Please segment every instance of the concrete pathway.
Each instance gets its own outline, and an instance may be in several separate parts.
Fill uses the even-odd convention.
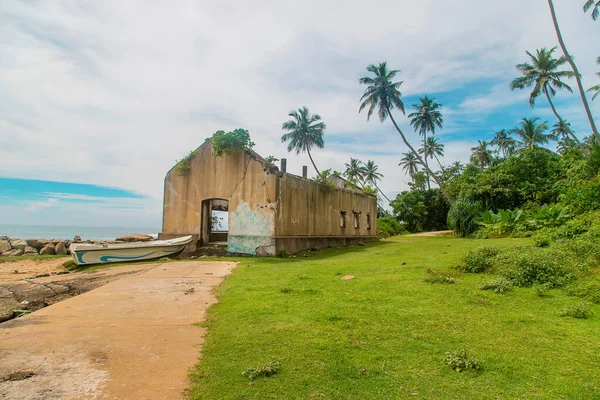
[[[237,264],[229,262],[180,262],[154,265],[136,275],[126,277],[23,317],[0,324],[0,399],[179,399],[187,385],[187,374],[190,367],[197,363],[205,329],[192,324],[204,321],[206,309],[217,301],[210,292]]]

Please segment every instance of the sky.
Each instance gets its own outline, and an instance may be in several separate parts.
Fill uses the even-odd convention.
[[[435,133],[445,146],[444,164],[467,160],[477,140],[490,140],[497,130],[514,128],[522,117],[536,116],[553,124],[555,120],[547,104],[540,98],[534,109],[528,108],[528,92],[510,92],[509,83],[517,74],[514,65],[527,60],[525,51],[558,45],[546,0],[511,0],[483,2],[477,0],[431,1],[312,1],[299,2],[260,0],[242,2],[212,1],[26,1],[0,0],[0,223],[105,226],[161,226],[164,176],[174,163],[218,130],[248,129],[260,155],[288,158],[288,172],[301,174],[302,165],[310,165],[307,155],[288,154],[280,139],[282,124],[291,110],[306,106],[326,122],[325,147],[311,152],[319,169],[343,170],[350,157],[375,161],[384,175],[380,187],[390,198],[406,188],[410,180],[397,165],[406,149],[389,121],[382,123],[357,112],[364,87],[357,83],[368,65],[387,60],[389,67],[403,71],[396,77],[404,82],[401,89],[407,109],[426,93],[443,105],[444,127]],[[554,0],[564,39],[576,59],[586,87],[597,84],[600,24],[581,11],[584,1]],[[590,131],[578,95],[562,92],[556,96],[556,107],[581,137]],[[412,143],[418,141],[405,116],[395,115]],[[600,98],[590,104],[595,115],[600,115]]]

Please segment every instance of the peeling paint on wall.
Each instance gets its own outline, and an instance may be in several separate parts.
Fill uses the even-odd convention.
[[[234,254],[244,254],[257,255],[257,251],[263,255],[274,255],[275,251],[275,247],[272,239],[274,228],[272,213],[268,215],[264,215],[258,212],[252,211],[248,203],[242,202],[238,207],[231,215],[229,228],[227,252]]]

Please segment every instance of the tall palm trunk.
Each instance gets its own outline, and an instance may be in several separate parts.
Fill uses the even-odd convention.
[[[552,0],[548,0],[548,2],[555,29],[560,46],[575,75],[580,94],[584,107],[592,129],[593,135],[596,139],[596,140],[600,140],[600,136],[597,130],[585,93],[581,80],[581,77],[577,68],[572,58],[568,52],[564,43],[555,12],[554,5]]]
[[[440,168],[440,171],[442,175],[442,179],[444,179],[444,169],[439,159],[435,153],[434,152],[434,156],[436,160],[437,161]]]
[[[450,205],[454,202],[453,198],[448,194],[442,182],[434,176],[432,172],[415,149],[407,140],[405,136],[397,124],[390,111],[389,106],[386,110],[397,131],[398,131],[402,139],[405,144],[417,159],[421,165],[425,167],[427,173],[431,175],[434,179],[438,185],[444,196]]]
[[[383,196],[390,204],[391,202],[391,201],[378,186],[375,182],[372,182],[374,185]]]
[[[317,175],[320,175],[320,173],[315,164],[310,152],[310,149],[307,147],[306,149],[311,162],[313,166],[317,173]]]
[[[553,112],[559,122],[565,126],[564,121],[557,112],[549,94],[545,87],[544,92]],[[566,129],[568,129],[568,133],[571,137],[577,144],[577,145],[584,155],[588,154],[587,153],[587,149],[585,147],[569,128]]]
[[[426,168],[426,172],[427,171],[429,171],[428,161],[427,144],[427,134],[425,130],[423,130],[423,138],[424,136],[423,143],[423,149],[425,157],[424,158]],[[427,182],[429,191],[431,189],[430,185],[430,181],[431,177],[430,178],[429,172],[427,172]]]

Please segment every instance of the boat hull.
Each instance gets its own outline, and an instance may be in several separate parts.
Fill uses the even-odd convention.
[[[162,241],[141,243],[137,246],[134,244],[122,244],[102,246],[78,245],[71,245],[71,252],[74,262],[78,265],[84,265],[123,262],[142,261],[159,259],[165,257],[175,257],[182,253],[185,248],[191,241],[191,235],[187,241],[188,237],[166,241]]]

